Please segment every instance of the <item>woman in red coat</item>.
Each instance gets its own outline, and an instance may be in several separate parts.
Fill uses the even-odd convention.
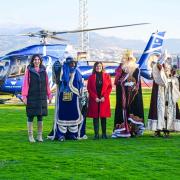
[[[102,137],[103,139],[107,139],[106,130],[106,118],[111,116],[110,105],[109,95],[110,95],[112,88],[111,80],[110,75],[104,72],[103,66],[102,62],[96,62],[94,65],[92,74],[89,78],[87,87],[89,95],[89,101],[87,117],[93,118],[94,132],[95,134],[94,139],[99,139],[99,118],[101,119]]]

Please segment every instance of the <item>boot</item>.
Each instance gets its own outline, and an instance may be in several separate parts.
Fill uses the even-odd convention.
[[[28,132],[29,142],[34,143],[35,141],[35,140],[33,136],[33,122],[27,122],[28,130]]]
[[[161,132],[162,131],[158,130],[154,132],[154,137],[161,137]]]
[[[37,122],[38,124],[38,130],[37,141],[42,142],[43,142],[42,134],[43,126],[43,121],[39,121]]]
[[[163,137],[165,138],[169,138],[169,131],[167,130],[163,130],[164,134]]]
[[[98,118],[94,118],[93,120],[94,132],[95,135],[94,136],[95,141],[97,139],[99,139],[99,119]]]
[[[101,118],[101,122],[102,134],[102,139],[107,139],[106,130],[106,118]]]

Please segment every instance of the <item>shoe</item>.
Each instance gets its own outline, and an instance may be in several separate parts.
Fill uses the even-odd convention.
[[[154,137],[162,137],[161,132],[160,131],[155,131],[154,134],[153,138]]]
[[[99,138],[99,135],[95,135],[93,139],[96,140],[100,139]]]
[[[89,136],[85,135],[80,139],[88,139],[88,137]]]
[[[165,138],[169,138],[170,137],[169,132],[170,131],[165,131],[163,137]]]
[[[57,140],[61,142],[65,141],[65,137],[63,136],[62,136]]]
[[[43,142],[43,140],[42,135],[38,135],[37,138],[38,143],[39,142]]]
[[[33,136],[29,136],[29,142],[33,143],[36,142]]]
[[[105,134],[103,134],[102,137],[102,139],[108,139],[107,135]]]
[[[89,136],[85,135],[81,137],[80,138],[78,135],[77,140],[84,140],[89,138],[87,137]]]
[[[71,139],[74,140],[78,140],[78,138],[74,135],[72,135]]]

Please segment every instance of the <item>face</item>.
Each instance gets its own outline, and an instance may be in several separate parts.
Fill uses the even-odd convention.
[[[132,58],[128,57],[127,58],[123,58],[121,61],[122,65],[123,64],[131,62]]]
[[[41,62],[41,59],[40,61],[39,57],[36,56],[33,61],[34,67],[39,67]]]
[[[75,67],[76,65],[77,64],[73,61],[71,62],[70,62],[69,66],[71,67]]]
[[[102,68],[102,64],[97,64],[96,69],[95,67],[96,72],[102,72],[103,66]]]

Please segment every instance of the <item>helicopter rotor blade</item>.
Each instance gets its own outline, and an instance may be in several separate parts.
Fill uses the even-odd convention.
[[[93,28],[85,29],[73,30],[65,31],[53,32],[54,35],[59,34],[74,33],[81,32],[92,31],[97,30],[110,29],[117,28],[128,27],[133,26],[146,25],[151,23],[137,23],[135,24],[131,24],[116,26],[111,26],[105,27]]]
[[[37,33],[27,33],[23,34],[18,34],[18,36],[22,36],[35,37],[39,37],[35,34]]]
[[[32,32],[32,33],[30,32],[22,34],[16,34],[12,35],[8,34],[0,35],[0,37],[7,36],[16,36],[16,37],[20,36],[37,37],[44,39],[45,38],[50,38],[62,41],[67,41],[67,40],[56,36],[57,34],[61,34],[74,33],[83,32],[99,30],[108,29],[119,28],[135,26],[144,25],[151,24],[149,23],[138,23],[134,24],[131,24],[115,26],[111,26],[95,28],[81,29],[74,30],[60,31],[51,31],[43,30],[43,29],[37,32]]]
[[[13,34],[15,35],[11,34],[1,34],[0,36],[2,37],[5,36],[3,37],[8,36],[19,36],[17,35]]]
[[[49,36],[49,38],[61,41],[68,41],[66,39],[55,36]]]

